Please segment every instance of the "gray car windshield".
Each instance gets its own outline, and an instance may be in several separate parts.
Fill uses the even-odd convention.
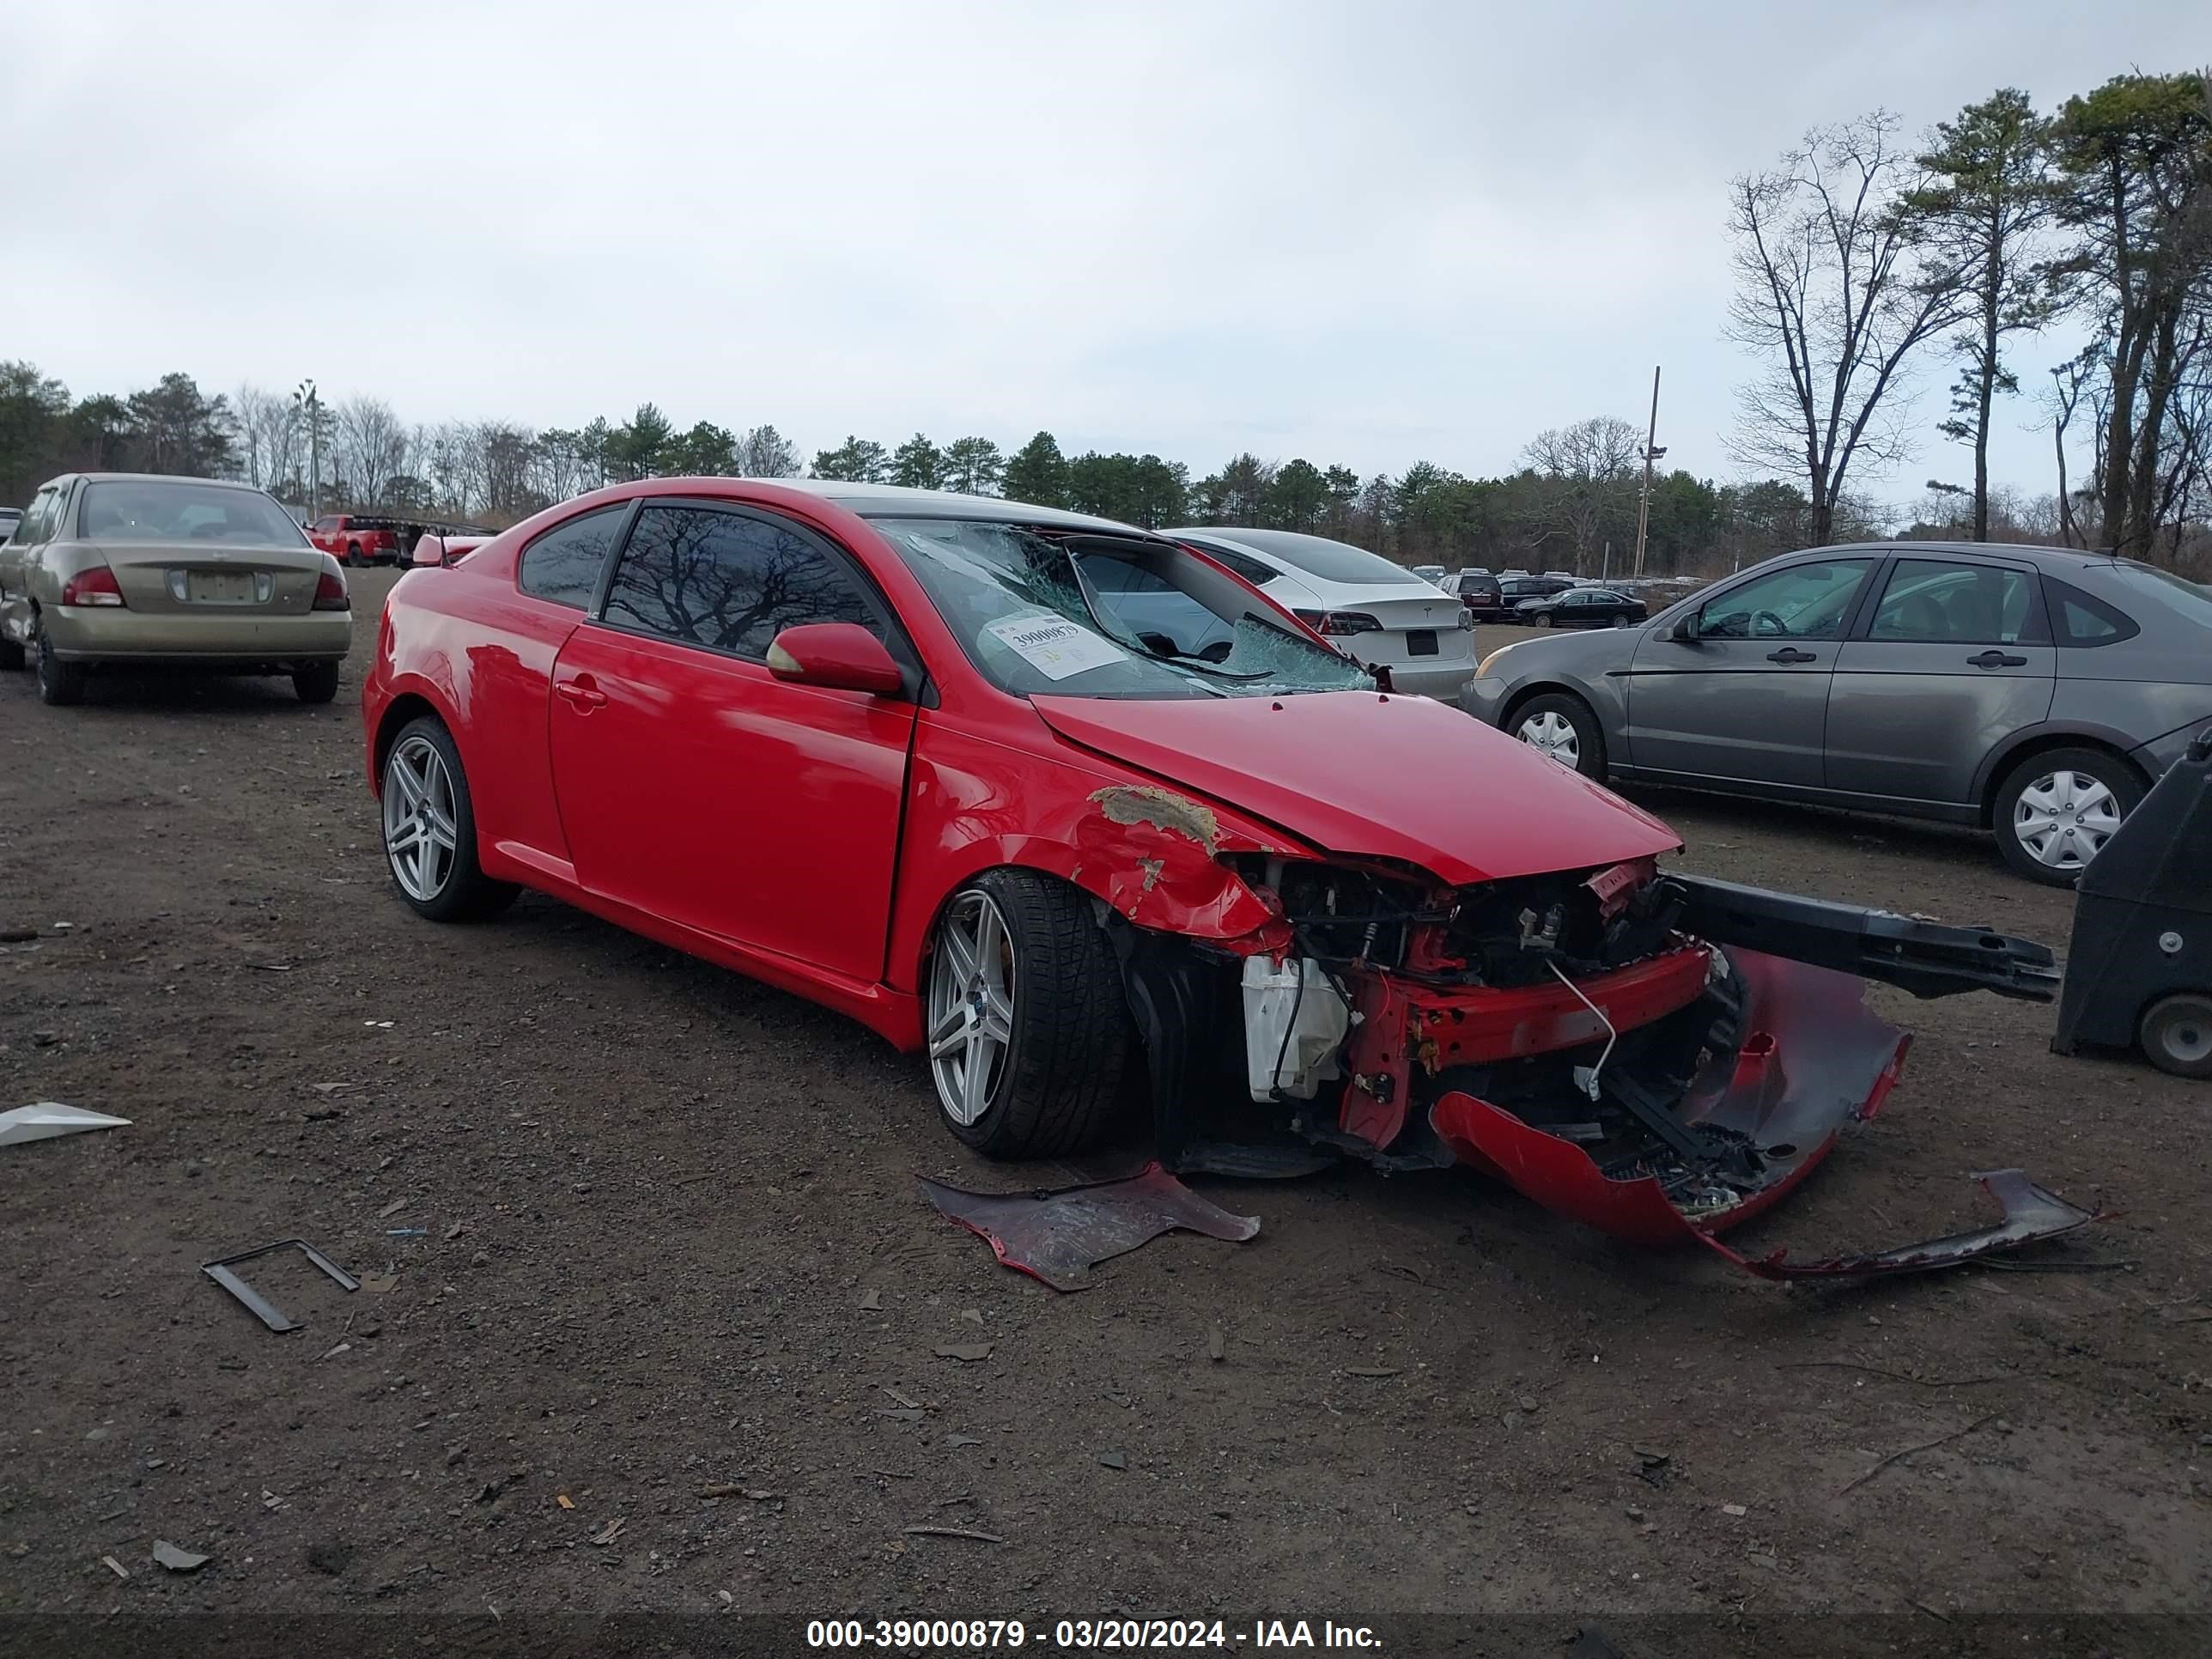
[[[1364,667],[1297,632],[1243,585],[1170,544],[965,520],[878,519],[872,522],[915,574],[975,666],[993,684],[1012,693],[1161,700],[1373,689],[1374,678]]]
[[[294,548],[307,545],[303,532],[273,499],[256,490],[185,481],[132,481],[95,482],[88,487],[81,511],[79,532],[84,539],[112,543],[155,543],[199,541]]]

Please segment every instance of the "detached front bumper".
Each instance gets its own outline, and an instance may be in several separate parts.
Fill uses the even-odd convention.
[[[1990,1252],[2064,1234],[2103,1217],[2073,1206],[2009,1170],[1977,1176],[2006,1211],[2003,1223],[1979,1231],[1802,1265],[1788,1263],[1784,1250],[1750,1259],[1719,1243],[1718,1235],[1770,1208],[1824,1160],[1847,1125],[1875,1119],[1899,1077],[1911,1039],[1865,1007],[1858,976],[1737,947],[1725,952],[1745,991],[1741,1042],[1732,1050],[1712,1053],[1668,1115],[1680,1131],[1639,1157],[1599,1158],[1571,1139],[1462,1091],[1445,1093],[1431,1108],[1429,1120],[1438,1138],[1463,1164],[1498,1177],[1543,1207],[1632,1243],[1656,1248],[1696,1241],[1748,1271],[1767,1278],[1871,1276],[1948,1267]]]

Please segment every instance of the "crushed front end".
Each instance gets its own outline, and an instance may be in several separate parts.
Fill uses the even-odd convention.
[[[1171,1167],[1241,1175],[1287,1174],[1350,1156],[1390,1171],[1465,1164],[1499,1178],[1548,1209],[1638,1243],[1705,1242],[1769,1206],[1819,1164],[1847,1123],[1873,1118],[1897,1079],[1911,1038],[1863,1006],[1863,980],[1879,977],[1927,997],[1975,988],[2047,1001],[2058,979],[2049,951],[2006,936],[1660,872],[1655,859],[1453,888],[1414,868],[1370,859],[1316,862],[1241,854],[1223,860],[1282,921],[1287,946],[1194,954],[1136,937],[1124,946],[1133,1008],[1151,1046],[1160,1152]],[[2031,1187],[2041,1206],[2019,1210],[1995,1183],[2009,1219],[1989,1233],[1802,1267],[1729,1257],[1769,1276],[1924,1268],[2077,1226],[2093,1218]],[[1239,1072],[1250,1108],[1215,1111],[1229,1070]]]

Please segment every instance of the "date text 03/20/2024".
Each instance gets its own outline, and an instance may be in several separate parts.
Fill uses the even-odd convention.
[[[1293,1618],[1254,1620],[1248,1627],[1232,1626],[1225,1621],[1143,1619],[1059,1620],[1049,1626],[1049,1645],[1063,1650],[1124,1650],[1188,1648],[1285,1648],[1380,1649],[1382,1641],[1370,1626]],[[933,1648],[1022,1648],[1033,1640],[1044,1646],[1048,1629],[1040,1626],[1034,1632],[1020,1620],[809,1620],[805,1634],[809,1647],[927,1650]]]

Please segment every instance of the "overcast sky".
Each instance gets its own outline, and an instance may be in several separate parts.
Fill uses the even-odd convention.
[[[1659,441],[1699,474],[1736,476],[1722,445],[1744,362],[1719,336],[1727,294],[1724,183],[1820,123],[1888,106],[1916,131],[2006,83],[2048,106],[2119,71],[2193,68],[2212,48],[2202,0],[2011,0],[2006,4],[1314,4],[738,3],[132,5],[99,0],[14,0],[0,10],[1,357],[28,357],[80,394],[133,389],[179,368],[211,390],[318,379],[327,398],[374,393],[414,420],[487,416],[570,425],[653,399],[677,422],[775,423],[808,454],[843,437],[983,433],[1010,447],[1046,426],[1066,448],[1153,450],[1206,473],[1238,450],[1395,472],[1419,458],[1479,475],[1509,468],[1534,431],[1595,413],[1644,419],[1654,362],[1666,366]],[[2050,442],[2023,399],[2005,409],[1993,468],[2000,481],[2047,490]],[[1970,477],[1964,452],[1931,439],[1879,492],[1907,500],[1927,476]],[[2015,366],[2032,390],[2067,346],[2029,340]],[[1929,361],[1922,408],[1938,419],[1947,365]]]

